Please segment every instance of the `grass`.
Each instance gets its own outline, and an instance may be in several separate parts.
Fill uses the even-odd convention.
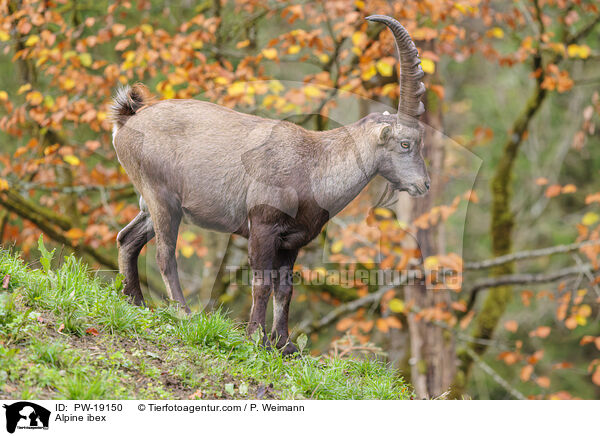
[[[0,398],[75,399],[310,399],[409,399],[413,389],[393,370],[379,361],[331,358],[327,356],[313,357],[304,352],[296,359],[286,358],[247,339],[242,326],[221,312],[182,315],[175,307],[169,306],[153,310],[132,306],[121,294],[122,283],[119,277],[112,283],[103,283],[90,275],[87,266],[71,255],[56,271],[51,268],[53,253],[47,252],[40,239],[42,269],[32,269],[18,257],[0,247],[0,279],[10,274],[8,289],[0,289]]]

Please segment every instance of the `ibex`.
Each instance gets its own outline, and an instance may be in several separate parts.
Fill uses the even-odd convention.
[[[345,207],[378,173],[388,180],[393,188],[417,196],[428,192],[430,181],[421,152],[424,129],[418,118],[425,110],[421,98],[425,91],[418,52],[406,29],[396,19],[376,14],[366,20],[384,23],[394,34],[400,62],[400,99],[397,115],[374,113],[350,125],[326,131],[309,131],[290,122],[260,118],[206,102],[191,100],[166,100],[154,103],[145,87],[140,84],[118,90],[111,111],[114,123],[113,142],[119,160],[140,195],[140,213],[118,234],[119,266],[125,277],[124,293],[136,304],[144,304],[136,265],[140,251],[151,238],[156,236],[156,260],[170,298],[189,312],[179,282],[175,253],[179,225],[183,218],[203,228],[240,235],[248,239],[249,263],[253,271],[252,290],[253,301],[247,332],[252,335],[260,326],[265,333],[265,318],[270,293],[274,292],[274,316],[271,341],[285,355],[298,351],[288,338],[288,314],[292,291],[290,276],[299,250],[317,236],[326,222]]]

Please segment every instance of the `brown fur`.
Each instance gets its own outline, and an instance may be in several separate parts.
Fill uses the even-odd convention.
[[[299,250],[317,236],[326,222],[352,200],[378,172],[387,178],[396,189],[407,190],[414,195],[423,193],[428,189],[429,181],[420,151],[422,130],[418,125],[403,126],[394,115],[372,114],[351,125],[323,132],[311,132],[291,123],[265,119],[240,113],[208,103],[190,100],[169,100],[160,102],[132,115],[145,101],[135,94],[115,101],[115,112],[121,114],[114,136],[114,145],[120,160],[142,197],[140,214],[118,234],[120,271],[126,276],[125,292],[137,304],[143,304],[137,269],[137,258],[145,243],[157,235],[157,262],[171,298],[188,310],[180,287],[175,256],[178,228],[183,217],[202,227],[219,231],[237,233],[249,239],[248,247],[250,264],[256,275],[253,280],[253,302],[248,328],[250,334],[258,328],[265,331],[266,308],[272,292],[274,300],[274,320],[270,341],[288,355],[296,350],[288,340],[288,318],[292,289],[289,277]],[[406,151],[399,148],[400,139],[410,139],[414,144],[413,150]]]
[[[266,308],[272,292],[274,300],[274,318],[271,341],[288,355],[296,349],[288,340],[288,318],[292,289],[289,277],[299,250],[317,236],[326,222],[352,200],[377,173],[386,177],[395,189],[406,190],[413,195],[423,194],[429,188],[429,180],[421,154],[422,128],[413,122],[403,125],[395,115],[372,114],[353,124],[324,132],[309,131],[289,122],[265,119],[241,113],[209,103],[191,100],[165,100],[138,111],[151,101],[144,87],[137,86],[128,91],[127,97],[118,92],[113,109],[115,120],[114,146],[120,161],[141,196],[140,213],[117,237],[120,269],[126,279],[125,293],[137,304],[143,304],[136,259],[146,242],[156,236],[157,263],[170,297],[189,312],[179,282],[175,253],[178,229],[182,218],[207,229],[240,234],[248,239],[249,263],[256,274],[253,279],[253,302],[248,328],[250,334],[258,328],[265,331]],[[414,145],[409,151],[400,148],[400,140],[408,140]]]
[[[288,315],[292,293],[291,274],[299,249],[316,237],[327,220],[339,212],[378,174],[386,178],[394,189],[406,191],[413,195],[423,195],[429,188],[429,179],[421,153],[423,128],[413,116],[422,113],[420,98],[424,90],[414,44],[403,27],[390,17],[371,15],[368,19],[386,24],[394,33],[402,62],[402,100],[398,115],[372,114],[350,125],[324,132],[313,132],[288,122],[259,118],[209,103],[191,100],[169,100],[154,104],[148,89],[140,84],[118,90],[110,113],[115,125],[113,142],[119,159],[141,196],[140,214],[118,234],[120,270],[126,277],[125,293],[137,304],[143,303],[137,268],[138,255],[147,241],[156,236],[157,262],[170,298],[177,301],[189,312],[179,282],[175,253],[178,229],[182,218],[212,230],[236,233],[248,238],[249,261],[254,273],[252,288],[253,303],[248,328],[249,335],[258,329],[265,331],[266,308],[272,291],[274,295],[274,318],[271,341],[287,355],[297,350],[288,340]]]

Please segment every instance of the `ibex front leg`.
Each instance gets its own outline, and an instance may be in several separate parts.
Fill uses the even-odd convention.
[[[295,354],[298,350],[289,340],[288,322],[290,301],[291,301],[293,290],[292,286],[293,276],[293,266],[298,253],[298,250],[279,250],[276,257],[277,275],[275,282],[274,291],[273,311],[274,315],[271,337],[271,341],[281,351],[283,355]]]
[[[249,263],[252,269],[252,307],[248,327],[248,335],[252,336],[256,330],[260,327],[263,335],[263,344],[267,344],[266,329],[266,312],[269,299],[273,285],[273,261],[275,253],[275,244],[276,236],[271,226],[258,223],[252,222],[250,228],[250,234],[248,246]]]

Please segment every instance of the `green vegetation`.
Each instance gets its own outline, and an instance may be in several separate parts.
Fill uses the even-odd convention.
[[[62,254],[72,254],[95,270],[118,271],[116,235],[139,213],[139,196],[115,155],[109,111],[114,91],[123,84],[145,83],[157,99],[196,99],[318,131],[349,125],[370,113],[396,111],[401,93],[397,83],[401,72],[391,32],[385,25],[364,20],[375,13],[395,17],[410,33],[422,60],[426,135],[422,150],[431,179],[431,193],[415,200],[406,194],[382,199],[389,187],[384,177],[378,177],[299,254],[289,325],[310,335],[310,354],[387,353],[391,362],[414,387],[416,398],[533,399],[575,398],[600,399],[600,74],[600,13],[597,0],[503,2],[474,0],[365,2],[258,1],[141,2],[8,0],[0,8],[0,245],[21,253],[23,262],[42,270],[13,275],[6,290],[0,288],[5,314],[0,345],[9,351],[11,364],[0,369],[0,392],[20,397],[26,384],[49,396],[78,396],[82,386],[97,396],[95,380],[108,397],[118,395],[107,381],[117,380],[124,396],[169,395],[187,398],[199,389],[204,398],[248,391],[243,397],[331,397],[368,396],[386,397],[393,375],[336,378],[336,367],[359,363],[308,357],[291,362],[251,345],[231,319],[246,320],[252,303],[246,239],[182,223],[177,244],[178,272],[187,303],[195,310],[222,311],[211,316],[182,317],[175,308],[134,309],[122,301],[118,277],[97,272],[104,283],[86,284],[83,297],[74,283],[88,279],[89,272],[72,259],[69,273]],[[168,296],[155,258],[157,241],[151,240],[140,257],[140,277],[149,302]],[[422,269],[436,286],[399,284],[386,291],[374,277],[382,270],[419,275]],[[38,264],[37,240],[43,232],[47,246],[61,251],[61,255],[45,252]],[[39,368],[66,376],[31,375]],[[331,383],[320,383],[325,370],[333,373]],[[364,386],[373,379],[385,394]],[[5,269],[23,269],[7,257]],[[507,262],[487,262],[507,255]]]
[[[41,269],[33,269],[8,251],[0,249],[0,279],[9,275],[0,293],[0,396],[10,398],[65,399],[120,399],[143,398],[164,399],[215,398],[240,399],[272,398],[291,399],[409,399],[413,390],[391,369],[376,360],[356,360],[309,356],[305,349],[297,359],[284,358],[279,353],[257,345],[246,338],[242,327],[220,311],[184,316],[173,306],[151,309],[134,307],[122,295],[120,277],[108,285],[90,276],[87,266],[72,256],[65,257],[61,266],[55,269],[51,268],[54,252],[47,252],[40,238]]]

